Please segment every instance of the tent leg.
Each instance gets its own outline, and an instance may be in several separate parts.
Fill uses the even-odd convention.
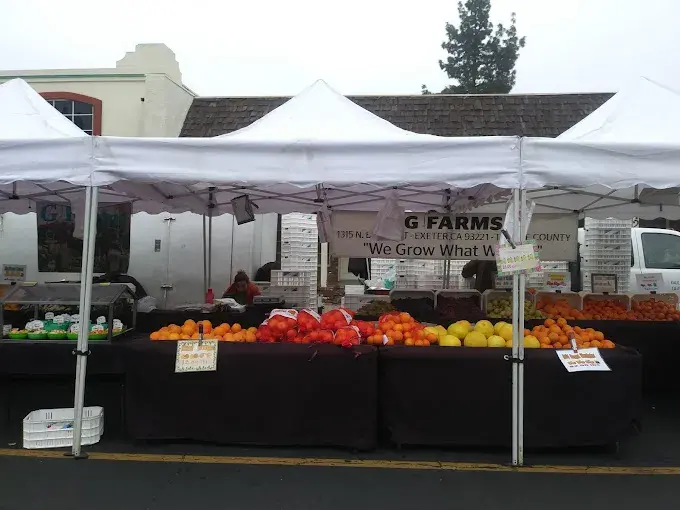
[[[203,291],[204,298],[207,294],[208,284],[207,258],[206,235],[206,216],[207,215],[203,214],[202,219],[202,224],[203,230],[202,229],[203,250],[203,257],[204,285]]]
[[[98,204],[98,187],[87,187],[84,225],[83,252],[81,270],[80,303],[79,314],[80,320],[77,347],[75,354],[77,355],[74,403],[73,445],[71,454],[75,459],[88,457],[81,452],[81,441],[85,383],[87,366],[88,342],[92,294],[92,287]]]
[[[208,288],[212,288],[212,238],[213,212],[211,208],[209,212],[208,229],[208,276],[207,280],[208,284]]]
[[[524,462],[523,455],[524,451],[523,438],[524,396],[524,345],[523,340],[524,318],[524,306],[526,275],[516,273],[513,277],[513,338],[512,357],[513,361],[512,366],[512,465],[521,466]],[[515,221],[512,236],[516,243],[523,243],[526,236],[526,218],[524,218],[524,190],[513,190],[513,200]]]

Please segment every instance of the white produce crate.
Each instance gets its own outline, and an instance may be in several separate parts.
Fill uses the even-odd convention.
[[[311,271],[299,270],[271,270],[271,286],[283,287],[290,286],[310,286],[314,276]]]
[[[63,408],[61,409],[45,409],[32,411],[23,420],[23,447],[27,449],[34,449],[68,447],[73,446],[73,430],[74,408]],[[81,434],[81,445],[90,445],[99,442],[104,430],[104,410],[102,406],[84,407]]]

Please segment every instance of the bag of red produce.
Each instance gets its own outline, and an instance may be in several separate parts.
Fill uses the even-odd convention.
[[[284,340],[288,341],[292,341],[295,337],[297,333],[297,311],[291,310],[275,309],[270,313],[270,317],[265,321],[261,327],[266,327],[269,333],[268,336],[274,339],[273,341],[280,341]]]
[[[316,312],[312,310],[308,309],[304,309],[298,313],[297,318],[297,327],[299,332],[303,333],[307,333],[321,328],[321,316]]]
[[[351,347],[360,344],[360,333],[358,328],[354,326],[347,326],[337,330],[335,333],[334,344],[339,345],[343,347]]]
[[[375,327],[372,322],[364,321],[353,321],[352,325],[357,327],[360,333],[362,339],[366,339],[371,336],[375,334]]]
[[[269,343],[273,343],[277,341],[277,337],[272,330],[269,328],[267,319],[258,327],[256,334],[256,338],[258,342]]]
[[[334,331],[347,326],[352,322],[353,318],[351,312],[342,308],[338,308],[324,313],[321,317],[321,327],[324,329],[329,329]]]
[[[304,338],[306,343],[319,344],[330,344],[334,343],[334,332],[330,330],[317,329],[310,332],[306,334]]]

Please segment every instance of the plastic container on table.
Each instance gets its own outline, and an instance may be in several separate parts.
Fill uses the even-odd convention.
[[[585,307],[586,301],[614,301],[619,302],[624,304],[627,310],[629,310],[631,306],[631,299],[629,295],[623,294],[612,294],[590,293],[581,293],[583,306]]]
[[[390,302],[390,295],[378,295],[365,294],[361,295],[345,295],[342,301],[342,306],[347,309],[351,311],[356,311],[362,307],[366,304],[372,301],[381,301]]]
[[[481,307],[485,314],[488,313],[489,302],[496,300],[503,299],[508,299],[512,300],[512,289],[487,289],[482,295],[482,302]],[[535,303],[535,296],[532,292],[525,291],[525,299],[531,302],[532,304]]]
[[[73,445],[73,431],[74,411],[73,407],[63,409],[45,409],[32,411],[23,420],[23,448],[30,449],[69,447]],[[84,407],[81,434],[81,445],[88,445],[95,444],[100,440],[104,430],[104,408],[96,406]]]
[[[50,331],[47,335],[48,339],[53,340],[62,340],[67,338],[67,333],[64,331],[60,332]]]
[[[481,310],[482,306],[482,294],[478,291],[474,289],[445,289],[443,290],[439,290],[435,292],[435,310],[437,307],[439,298],[444,297],[442,298],[458,299],[462,298],[471,297],[475,299]]]
[[[28,333],[26,332],[11,332],[11,330],[8,334],[8,338],[17,340],[21,339],[27,339],[28,337]]]
[[[679,299],[677,294],[673,293],[669,293],[643,294],[629,294],[631,307],[633,303],[643,302],[648,301],[652,299],[673,305],[678,308]]]
[[[582,298],[580,294],[571,291],[565,292],[540,291],[535,294],[535,302],[537,307],[541,302],[554,303],[561,300],[565,301],[573,308],[577,310],[582,310]]]
[[[28,335],[28,339],[33,340],[44,340],[48,338],[47,333],[45,332],[29,332]]]
[[[390,300],[401,299],[406,299],[427,298],[432,299],[434,304],[436,296],[435,291],[431,290],[417,289],[392,289],[389,294]]]

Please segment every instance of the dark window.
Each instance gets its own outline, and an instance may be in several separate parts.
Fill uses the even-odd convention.
[[[92,135],[93,133],[94,107],[92,104],[80,101],[57,99],[48,99],[48,101],[56,109],[74,123],[86,133]]]
[[[676,236],[671,234],[651,233],[643,233],[641,237],[646,268],[657,269],[680,269],[680,236]]]

